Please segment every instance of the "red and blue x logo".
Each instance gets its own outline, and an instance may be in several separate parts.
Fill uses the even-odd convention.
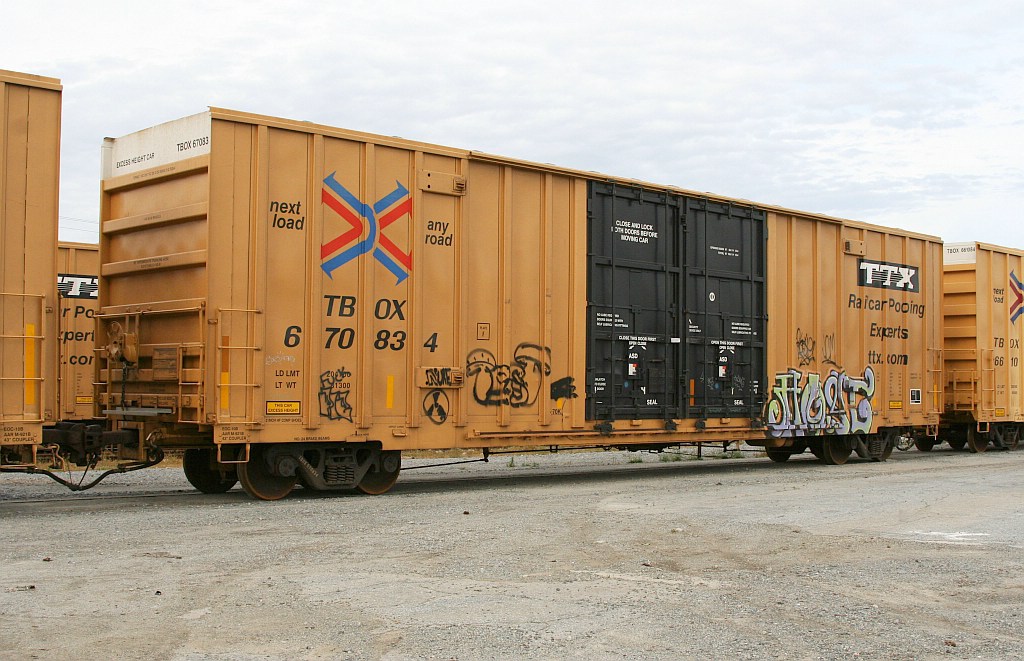
[[[322,269],[330,278],[333,271],[359,256],[372,251],[374,258],[396,276],[398,284],[408,277],[412,267],[411,254],[404,253],[382,232],[385,228],[412,211],[412,200],[407,189],[400,183],[396,181],[397,188],[371,206],[362,202],[335,179],[333,172],[323,180],[322,202],[348,222],[351,227],[335,238],[321,246]],[[362,235],[367,225],[368,230],[364,239],[358,240]],[[358,241],[349,248],[344,247],[354,241]],[[339,250],[345,248],[342,252],[330,257]]]
[[[1015,323],[1018,318],[1024,313],[1024,287],[1013,271],[1010,272],[1010,288],[1016,298],[1011,304],[1010,313],[1011,322]]]

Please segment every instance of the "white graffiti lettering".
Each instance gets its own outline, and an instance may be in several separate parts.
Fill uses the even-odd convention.
[[[857,433],[870,433],[873,416],[871,401],[875,390],[875,376],[871,367],[866,366],[862,377],[849,376],[845,371],[832,370],[824,380],[816,373],[807,374],[806,383],[803,373],[796,369],[778,374],[766,410],[767,426],[771,437],[790,437],[828,434],[841,435]]]

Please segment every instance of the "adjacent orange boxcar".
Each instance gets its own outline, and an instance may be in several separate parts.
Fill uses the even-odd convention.
[[[966,445],[971,451],[982,452],[991,444],[997,447],[1017,447],[1024,421],[1024,367],[1021,363],[1021,344],[1024,338],[1024,251],[982,243],[952,243],[945,246],[945,281],[943,316],[945,391],[942,438],[959,450]],[[930,451],[930,441],[923,441],[918,448]]]
[[[57,225],[61,104],[61,83],[57,79],[0,70],[0,467],[34,464],[36,448],[41,441],[43,423],[52,422],[57,414],[57,330],[55,268],[57,248]]]

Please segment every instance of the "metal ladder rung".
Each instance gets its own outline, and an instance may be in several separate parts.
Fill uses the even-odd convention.
[[[254,390],[262,386],[258,383],[218,381],[215,385],[217,395],[215,413],[218,421],[246,425],[257,424],[254,397],[247,397],[243,414],[239,417],[232,417],[230,412],[234,407],[224,408],[224,402],[228,397],[231,389],[244,388]],[[224,363],[228,361],[228,352],[244,351],[244,356],[239,358],[244,366],[241,371],[254,370],[258,367],[254,355],[262,350],[262,347],[254,345],[234,345],[217,343],[215,351],[215,372],[219,377],[230,376],[232,369],[225,372]],[[234,315],[243,315],[242,325],[248,338],[252,338],[257,329],[256,316],[262,314],[262,310],[248,309],[219,308],[216,317],[218,328],[225,329],[227,319]]]

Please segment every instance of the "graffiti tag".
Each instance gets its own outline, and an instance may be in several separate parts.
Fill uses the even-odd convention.
[[[566,377],[555,381],[551,384],[550,393],[551,399],[557,401],[567,399],[574,399],[578,397],[573,377]]]
[[[551,411],[555,415],[562,415],[564,406],[567,399],[574,399],[578,398],[573,377],[566,377],[552,382],[550,389],[550,398],[556,402],[556,407]]]
[[[452,387],[456,384],[453,375],[453,370],[450,368],[427,368],[425,373],[426,379],[426,385],[432,387]]]
[[[284,362],[293,363],[297,362],[294,356],[282,354],[271,354],[267,355],[265,361],[266,365],[272,365]]]
[[[809,364],[815,361],[815,348],[816,344],[814,339],[809,335],[803,334],[800,329],[797,329],[796,336],[796,343],[798,360],[801,367]]]
[[[535,402],[539,393],[538,380],[550,374],[550,348],[528,343],[521,343],[516,347],[512,363],[505,365],[499,364],[492,352],[486,349],[475,349],[468,354],[466,371],[467,377],[474,377],[473,388],[473,395],[476,402],[486,406],[508,405],[514,408],[532,406]]]
[[[448,396],[442,389],[436,389],[428,392],[424,398],[422,406],[423,412],[431,421],[438,425],[442,424],[447,420],[450,407],[450,401]]]
[[[823,349],[823,363],[835,366],[838,370],[842,371],[842,366],[835,362],[834,357],[836,345],[835,336],[834,334],[829,334],[824,336]]]
[[[352,408],[348,401],[352,383],[348,380],[353,374],[344,368],[322,372],[320,376],[320,388],[319,393],[320,415],[331,420],[344,420],[352,422]]]
[[[855,433],[870,433],[873,416],[871,401],[875,390],[875,376],[871,367],[866,366],[862,377],[849,376],[845,371],[832,370],[823,381],[818,373],[807,374],[805,382],[803,373],[794,369],[776,375],[767,407],[767,426],[771,437],[787,437],[829,434],[843,435]]]

